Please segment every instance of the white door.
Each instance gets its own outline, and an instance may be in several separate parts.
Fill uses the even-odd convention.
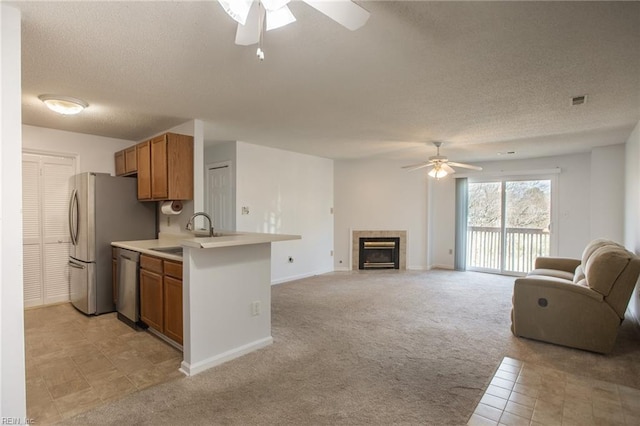
[[[233,210],[232,201],[231,174],[231,165],[229,161],[222,163],[218,163],[207,166],[207,212],[212,216],[214,229],[234,230],[232,214]]]
[[[70,247],[68,228],[68,205],[70,193],[69,178],[75,174],[75,158],[69,157],[23,153],[23,252],[24,274],[24,301],[25,307],[69,301],[69,276],[68,259]]]

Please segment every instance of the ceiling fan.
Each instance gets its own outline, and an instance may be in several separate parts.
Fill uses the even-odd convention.
[[[235,43],[247,46],[261,42],[263,32],[282,27],[296,21],[288,6],[291,0],[217,0],[224,9],[238,24]],[[370,13],[350,0],[301,0],[305,3],[347,28],[353,31],[363,26],[368,21]],[[264,54],[260,55],[261,47],[257,50],[260,59],[264,59]]]
[[[433,142],[437,149],[437,152],[435,156],[430,156],[426,162],[401,167],[409,170],[407,171],[412,171],[427,167],[433,167],[429,170],[428,175],[437,179],[444,177],[449,174],[455,173],[455,170],[450,166],[460,167],[479,171],[483,169],[481,167],[468,164],[449,161],[447,157],[440,155],[439,149],[443,142]]]

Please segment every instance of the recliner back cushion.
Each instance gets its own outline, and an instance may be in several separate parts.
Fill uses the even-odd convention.
[[[600,238],[601,239],[596,239],[592,241],[587,245],[583,251],[581,259],[583,267],[587,263],[592,254],[598,249],[605,246],[616,246],[621,247],[617,243],[611,240],[604,239]]]
[[[612,246],[603,246],[595,250],[589,257],[585,267],[585,273],[588,286],[593,290],[605,296],[607,296],[616,280],[628,264],[631,258],[630,253],[623,249],[617,246]]]

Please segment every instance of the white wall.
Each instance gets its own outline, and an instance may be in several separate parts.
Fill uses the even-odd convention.
[[[591,197],[599,194],[591,186],[591,153],[579,154],[521,160],[512,160],[478,163],[484,170],[472,176],[488,176],[510,172],[519,173],[527,171],[561,168],[556,189],[558,205],[554,208],[558,209],[558,222],[554,228],[558,235],[558,248],[557,255],[561,256],[579,258],[585,246],[591,239],[592,233],[599,235],[608,233],[611,228],[608,224],[604,229],[591,222],[591,212],[592,208]],[[449,259],[448,267],[453,267],[453,256],[448,255],[448,249],[453,246],[455,239],[453,223],[455,214],[454,191],[454,183],[438,186],[439,183],[447,183],[446,178],[435,184],[431,213],[433,220],[429,231],[434,234],[431,248],[433,263],[438,264]],[[624,181],[614,173],[607,179],[610,186],[623,187]],[[607,209],[612,217],[617,217],[623,210],[623,204],[610,205]],[[615,149],[601,152],[601,157],[614,158]],[[624,167],[620,164],[615,167]]]
[[[625,177],[625,222],[624,242],[626,247],[640,256],[640,121],[636,126],[626,143],[625,158],[626,158]],[[629,305],[629,311],[635,319],[636,323],[640,324],[640,283],[637,284]]]
[[[115,174],[115,168],[114,153],[137,143],[133,141],[76,133],[32,126],[22,125],[23,149],[77,155],[77,172],[95,172]]]
[[[0,183],[0,417],[4,420],[23,420],[26,416],[23,291],[22,228],[21,115],[21,27],[19,10],[0,3]]]
[[[453,269],[454,264],[455,234],[455,178],[450,175],[439,180],[429,179],[430,205],[430,221],[428,230],[430,247],[429,252],[429,268],[438,268]]]
[[[606,238],[622,243],[624,239],[625,168],[625,144],[619,144],[605,147],[594,148],[591,153],[591,162],[590,201],[591,205],[590,216],[591,239]]]
[[[290,234],[301,235],[301,240],[272,243],[272,268],[271,272],[272,284],[299,278],[333,271],[333,260],[330,253],[333,248],[333,215],[329,212],[333,205],[333,160],[254,145],[237,141],[236,185],[236,227],[238,231]],[[249,215],[242,215],[242,206],[249,208]],[[288,262],[290,255],[294,260],[293,264]]]
[[[335,165],[335,223],[334,227],[335,255],[335,270],[350,270],[351,230],[407,230],[407,269],[427,269],[427,179],[424,173],[406,171],[400,167],[406,163],[377,160],[336,160]]]

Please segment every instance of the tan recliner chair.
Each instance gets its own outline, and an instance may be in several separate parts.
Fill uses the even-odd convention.
[[[516,279],[514,287],[512,317],[512,333],[518,336],[601,353],[611,352],[615,342],[619,326],[622,321],[632,293],[640,273],[640,258],[613,241],[598,239],[588,244],[583,253],[581,260],[564,258],[542,257],[536,259],[535,269],[525,277]]]

